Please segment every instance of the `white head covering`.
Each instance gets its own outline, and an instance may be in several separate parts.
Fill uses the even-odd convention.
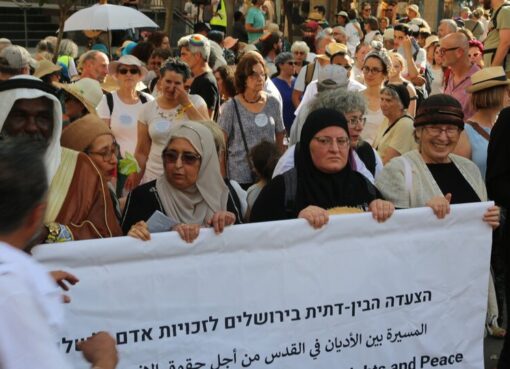
[[[205,225],[215,212],[226,209],[228,197],[228,189],[221,175],[219,161],[212,133],[205,125],[191,121],[186,121],[171,129],[169,142],[174,138],[182,138],[188,140],[201,157],[200,167],[197,182],[189,188],[184,190],[179,190],[173,187],[167,180],[165,174],[156,180],[157,191],[162,202],[164,210],[169,217],[177,222],[191,224],[201,224]]]
[[[62,111],[61,104],[56,96],[46,91],[52,87],[46,87],[45,90],[35,87],[21,87],[23,80],[33,81],[35,86],[38,82],[45,86],[41,80],[35,77],[27,75],[17,75],[2,83],[9,83],[9,81],[20,80],[20,87],[5,90],[0,92],[0,133],[2,130],[6,119],[16,101],[20,99],[34,99],[42,97],[46,97],[53,102],[53,117],[54,123],[52,135],[45,156],[45,164],[47,171],[48,179],[50,183],[58,168],[61,158],[61,151],[60,140],[62,128]]]

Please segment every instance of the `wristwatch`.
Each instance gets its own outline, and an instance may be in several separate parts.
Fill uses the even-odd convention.
[[[59,224],[55,222],[51,222],[46,224],[45,225],[49,232],[48,236],[47,237],[47,243],[54,243],[58,241],[58,238],[60,234],[61,229]]]

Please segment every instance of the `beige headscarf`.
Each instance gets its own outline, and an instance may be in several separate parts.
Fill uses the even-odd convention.
[[[228,197],[228,189],[221,175],[219,163],[212,134],[208,128],[198,123],[190,121],[186,121],[171,129],[169,142],[174,138],[182,138],[188,140],[195,149],[202,157],[197,182],[187,190],[178,190],[169,183],[164,175],[157,179],[156,184],[157,191],[167,216],[180,223],[205,225],[215,212],[226,209]]]

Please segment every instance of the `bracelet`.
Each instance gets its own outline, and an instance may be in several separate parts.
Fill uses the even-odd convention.
[[[182,112],[184,112],[193,107],[193,103],[190,102],[190,103],[183,107],[182,108]]]

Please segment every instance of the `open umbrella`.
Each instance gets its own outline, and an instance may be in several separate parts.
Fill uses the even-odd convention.
[[[65,22],[64,27],[64,31],[94,30],[102,30],[106,31],[147,27],[148,28],[159,28],[159,26],[148,17],[141,12],[131,7],[107,4],[95,4],[93,6],[79,10],[69,17]]]
[[[129,7],[104,3],[96,4],[90,7],[79,10],[72,15],[65,21],[64,28],[64,32],[70,31],[91,30],[102,30],[108,32],[108,49],[111,57],[110,30],[121,30],[137,28],[160,28],[157,24],[144,14],[136,9]]]

